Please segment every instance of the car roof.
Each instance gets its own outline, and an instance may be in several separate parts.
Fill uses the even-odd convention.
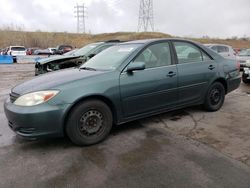
[[[224,44],[218,44],[215,43],[211,44],[203,44],[206,46],[221,46],[232,47],[232,46]]]
[[[164,41],[177,41],[184,42],[188,42],[196,44],[200,44],[200,43],[186,39],[174,38],[158,38],[154,39],[150,39],[136,40],[122,43],[125,44],[149,44],[153,42]]]
[[[19,47],[26,48],[23,46],[10,46],[10,48],[15,47]]]

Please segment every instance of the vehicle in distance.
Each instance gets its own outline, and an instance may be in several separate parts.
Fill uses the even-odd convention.
[[[248,59],[247,61],[246,59],[245,67],[244,65],[242,76],[242,81],[247,84],[249,84],[250,82],[250,59]]]
[[[53,48],[49,47],[48,49],[51,54],[55,54],[57,49],[55,48]]]
[[[70,45],[60,45],[56,47],[56,50],[54,50],[54,54],[62,55],[63,54],[68,52],[72,50],[74,48]]]
[[[7,55],[9,55],[13,57],[14,62],[16,61],[16,57],[19,56],[25,56],[26,54],[26,48],[23,46],[12,46],[8,47],[7,51]]]
[[[241,77],[235,60],[225,58],[202,45],[191,41],[178,39],[152,39],[121,43],[106,50],[89,60],[78,69],[68,69],[40,76],[14,87],[11,91],[10,98],[5,101],[4,108],[10,127],[19,135],[30,138],[51,137],[67,135],[74,144],[81,145],[88,145],[98,143],[107,137],[113,124],[117,125],[153,115],[194,105],[203,105],[206,110],[211,111],[219,110],[223,104],[225,95],[238,87],[241,81]]]
[[[246,64],[247,60],[250,60],[250,49],[244,49],[246,50],[242,50],[237,56],[236,58],[239,62],[240,64],[240,68],[242,71],[245,66],[246,68]]]
[[[36,50],[35,50],[33,54],[36,55],[51,55],[55,54],[48,49],[38,49]]]
[[[75,67],[79,66],[97,54],[106,49],[118,43],[120,41],[116,40],[118,41],[111,40],[113,41],[110,41],[94,43],[87,45],[82,48],[75,51],[74,50],[66,53],[60,56],[55,56],[47,58],[37,59],[35,66],[35,74],[36,76],[42,74],[63,69]]]
[[[31,48],[27,48],[26,53],[26,55],[34,55],[34,51],[40,49],[37,47],[33,47]]]
[[[4,49],[0,49],[0,55],[4,55]]]
[[[205,44],[206,47],[210,48],[224,57],[231,58],[235,58],[236,53],[232,47],[228,45],[218,44]]]

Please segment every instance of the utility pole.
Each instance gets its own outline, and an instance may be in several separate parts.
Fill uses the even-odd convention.
[[[75,9],[74,14],[75,12],[75,16],[77,20],[77,33],[85,33],[85,28],[86,30],[85,25],[85,10],[86,6],[85,8],[84,4],[80,5],[77,4],[74,8]]]
[[[153,6],[153,0],[140,0],[139,18],[138,19],[138,32],[142,31],[146,32],[149,31],[150,28],[152,32],[153,30],[154,32],[154,23]]]

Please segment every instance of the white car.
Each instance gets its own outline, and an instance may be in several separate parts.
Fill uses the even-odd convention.
[[[51,54],[55,54],[55,53],[57,49],[55,48],[48,48],[48,49]]]
[[[14,61],[15,61],[17,56],[25,56],[26,54],[26,48],[23,46],[11,46],[9,47],[8,47],[7,51],[7,55],[11,55],[12,56]]]
[[[220,44],[205,44],[206,47],[210,48],[224,57],[231,58],[235,58],[236,56],[236,54],[232,47],[228,45]]]
[[[242,71],[245,66],[246,68],[246,64],[247,60],[250,60],[250,49],[246,49],[244,50],[243,50],[238,54],[236,58],[237,58],[237,59],[240,63],[240,68]]]

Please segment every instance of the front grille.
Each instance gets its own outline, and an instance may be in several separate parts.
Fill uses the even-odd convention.
[[[10,94],[10,100],[13,104],[15,101],[20,95],[16,93],[12,92]]]

